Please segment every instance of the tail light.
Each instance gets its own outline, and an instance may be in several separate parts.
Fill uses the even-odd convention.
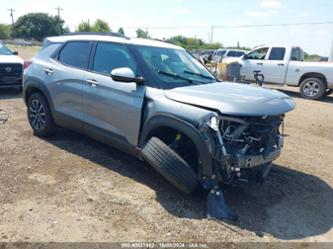
[[[32,60],[25,60],[23,66],[23,68],[24,70],[28,68],[33,62]]]

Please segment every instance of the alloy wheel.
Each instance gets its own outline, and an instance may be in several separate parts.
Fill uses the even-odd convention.
[[[33,99],[29,107],[29,116],[30,122],[34,129],[40,131],[44,129],[46,125],[46,116],[45,109],[43,105],[39,100],[35,99]]]
[[[313,97],[319,94],[320,90],[320,86],[318,82],[314,81],[310,81],[306,83],[305,83],[303,92],[304,92],[305,95],[309,97]]]

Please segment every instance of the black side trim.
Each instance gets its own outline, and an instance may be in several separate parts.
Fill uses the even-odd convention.
[[[211,176],[213,173],[213,164],[211,156],[204,138],[200,132],[191,124],[187,122],[177,118],[171,115],[161,114],[150,119],[144,126],[140,138],[138,148],[142,148],[147,140],[149,139],[152,132],[160,127],[167,127],[175,129],[186,135],[188,137],[193,141],[196,147],[201,163],[200,168],[201,166],[201,172],[203,176]]]
[[[114,133],[86,123],[84,123],[84,134],[92,138],[117,149],[124,152],[136,157],[139,158],[140,154],[140,151],[136,147],[131,145],[125,138]]]

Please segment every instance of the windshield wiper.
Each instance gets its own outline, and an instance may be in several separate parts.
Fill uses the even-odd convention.
[[[195,80],[180,76],[181,75],[165,72],[166,71],[157,70],[158,73],[166,76],[172,77],[178,79],[184,80],[189,83],[192,84],[197,84],[194,82],[205,83],[207,82],[203,82],[201,81]]]
[[[213,80],[217,80],[215,78],[208,76],[202,74],[189,71],[185,70],[184,73],[192,75],[195,75],[205,79]]]

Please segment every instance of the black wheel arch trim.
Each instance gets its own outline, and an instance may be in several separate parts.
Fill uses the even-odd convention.
[[[43,93],[47,100],[50,106],[52,114],[54,111],[54,106],[49,92],[47,88],[42,81],[37,78],[33,77],[30,77],[25,80],[24,84],[23,95],[24,101],[27,105],[28,101],[27,96],[27,91],[28,93],[29,89],[34,88],[38,90]]]
[[[302,82],[306,80],[307,79],[312,78],[323,79],[323,82],[327,88],[327,80],[326,76],[322,73],[312,72],[306,72],[308,73],[304,73],[299,79],[298,86],[301,86]]]
[[[139,142],[139,148],[142,148],[147,140],[149,139],[152,132],[156,129],[160,127],[166,127],[171,128],[177,130],[185,135],[191,139],[195,146],[197,150],[201,164],[199,164],[200,169],[200,173],[204,176],[211,176],[213,173],[213,162],[207,145],[203,136],[195,126],[188,122],[180,119],[174,116],[165,114],[160,114],[153,117],[148,120],[143,127],[140,137]]]

